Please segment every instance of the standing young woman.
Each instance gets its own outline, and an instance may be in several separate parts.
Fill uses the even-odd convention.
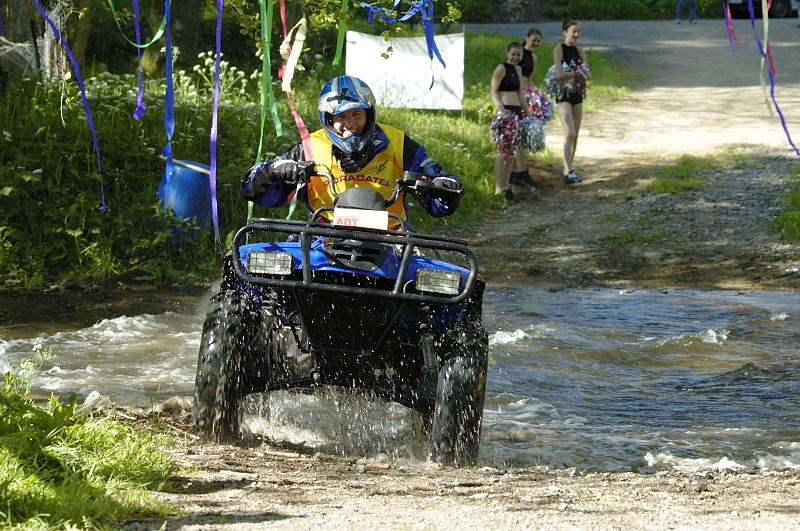
[[[555,78],[564,88],[556,98],[564,138],[563,157],[563,175],[565,184],[573,184],[581,181],[574,171],[573,163],[582,116],[582,103],[586,90],[586,81],[591,78],[585,51],[575,45],[581,33],[581,25],[576,21],[567,19],[563,22],[562,27],[563,43],[553,49],[554,59],[554,70]]]
[[[492,124],[492,131],[496,144],[495,171],[496,185],[495,194],[503,194],[508,201],[514,201],[514,195],[509,186],[511,172],[514,166],[514,158],[521,142],[522,121],[524,100],[521,68],[518,64],[522,58],[523,48],[520,43],[513,42],[507,47],[506,62],[497,65],[492,75],[490,89],[490,97],[497,110],[497,114]]]
[[[543,34],[538,28],[530,28],[523,42],[523,53],[522,58],[519,64],[522,75],[522,85],[526,98],[525,103],[529,103],[530,92],[533,87],[532,76],[536,64],[537,58],[533,52],[539,48],[543,40]],[[511,173],[510,182],[516,185],[526,187],[532,187],[536,184],[531,177],[526,167],[524,149],[519,149],[515,161],[514,167]]]

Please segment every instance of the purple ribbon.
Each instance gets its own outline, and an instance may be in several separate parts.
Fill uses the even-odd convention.
[[[92,136],[98,171],[100,178],[101,200],[102,201],[101,212],[106,212],[107,208],[104,192],[104,186],[102,176],[102,168],[96,129],[94,125],[90,106],[86,96],[85,86],[82,78],[80,74],[80,70],[70,48],[57,29],[53,21],[47,15],[44,9],[38,0],[33,0],[38,10],[53,32],[55,37],[63,46],[71,64],[78,84],[80,89],[81,97],[86,113],[87,119],[87,123],[90,129]]]
[[[216,241],[219,253],[223,256],[222,244],[219,229],[217,200],[216,187],[216,154],[218,127],[218,111],[220,84],[221,42],[223,7],[223,0],[217,0],[216,41],[216,53],[213,98],[212,119],[210,138],[210,159],[209,182],[211,194],[212,219],[215,232]],[[269,50],[264,50],[264,54],[269,53]]]
[[[778,114],[782,127],[789,143],[797,155],[800,156],[800,151],[794,143],[792,139],[783,114],[778,104],[774,94],[775,86],[774,74],[772,65],[761,41],[758,36],[755,24],[755,15],[752,0],[748,0],[748,8],[751,24],[758,50],[763,59],[767,62],[767,68],[770,85],[770,97],[777,114]],[[765,12],[762,16],[769,16]]]
[[[141,119],[146,110],[146,106],[143,101],[143,85],[141,59],[141,48],[137,45],[141,45],[141,38],[139,20],[139,5],[138,0],[133,0],[134,23],[135,29],[138,63],[138,83],[137,106],[133,114],[133,118],[137,120]]]

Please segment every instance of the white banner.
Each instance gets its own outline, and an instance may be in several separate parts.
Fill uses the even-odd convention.
[[[395,38],[388,42],[383,37],[347,31],[345,73],[362,79],[369,85],[375,95],[378,107],[441,109],[461,110],[464,91],[463,77],[464,63],[464,33],[435,36],[435,42],[447,67],[445,69],[434,54],[433,61],[429,58],[426,37]],[[386,52],[391,45],[392,51]],[[388,53],[388,58],[381,56]]]

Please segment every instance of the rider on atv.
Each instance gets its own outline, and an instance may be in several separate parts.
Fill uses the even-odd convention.
[[[328,81],[321,90],[318,101],[318,113],[323,128],[310,135],[310,161],[330,167],[338,193],[353,187],[369,187],[378,191],[385,199],[390,197],[397,181],[405,171],[417,173],[431,180],[437,187],[434,193],[414,193],[415,198],[429,214],[435,217],[448,216],[455,211],[463,194],[463,185],[459,178],[445,172],[441,165],[428,156],[425,148],[397,128],[376,122],[374,95],[365,82],[353,76],[339,76]],[[310,168],[300,162],[309,160],[301,143],[297,143],[286,152],[270,161],[258,163],[248,170],[241,183],[241,196],[263,207],[276,207],[287,202],[296,190],[297,197],[311,213],[323,206],[332,206],[335,200],[325,181],[317,179],[296,187]],[[407,221],[405,197],[401,197],[388,211]]]

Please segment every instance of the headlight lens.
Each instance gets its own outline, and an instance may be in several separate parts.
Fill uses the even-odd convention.
[[[455,272],[444,271],[425,269],[419,269],[416,274],[415,279],[415,286],[418,291],[429,292],[451,295],[457,295],[460,290],[460,282],[461,278],[459,274]]]
[[[293,265],[293,258],[291,253],[283,252],[257,251],[249,251],[246,260],[246,268],[251,274],[289,275],[292,271]]]

